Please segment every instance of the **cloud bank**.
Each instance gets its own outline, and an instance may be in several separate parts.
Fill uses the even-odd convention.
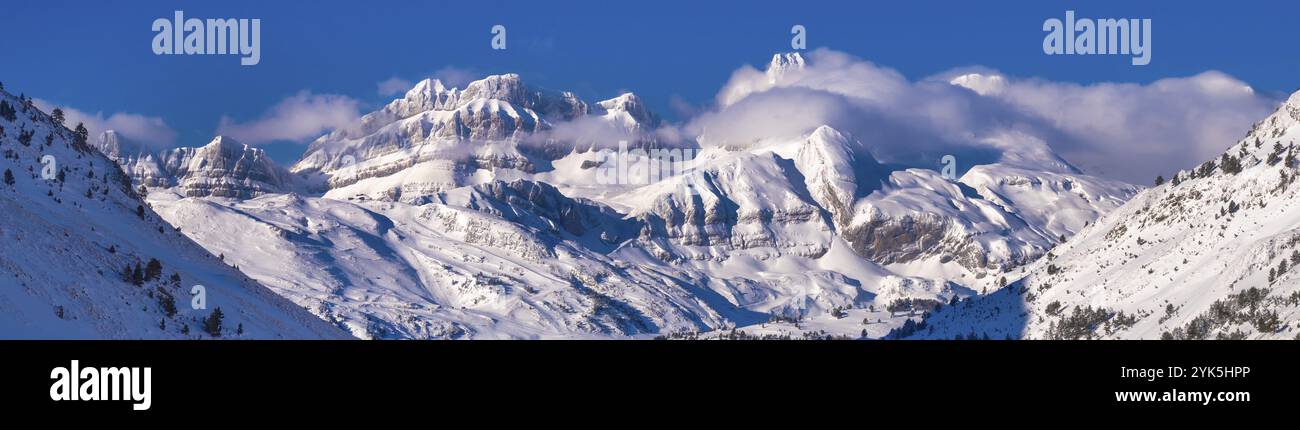
[[[166,124],[161,118],[132,113],[118,112],[106,115],[102,112],[89,113],[82,110],[40,99],[33,99],[33,103],[42,111],[49,112],[56,108],[62,109],[65,116],[65,125],[70,128],[74,128],[78,122],[84,124],[92,140],[106,130],[114,130],[120,135],[133,141],[142,143],[156,149],[168,147],[174,144],[177,138],[177,133]]]
[[[228,136],[247,144],[259,144],[282,140],[299,142],[318,137],[329,130],[354,128],[359,122],[359,101],[345,96],[325,94],[314,94],[304,91],[280,101],[259,118],[245,122],[238,122],[231,118],[223,116],[218,127],[218,134]]]
[[[1091,173],[1145,185],[1156,175],[1192,167],[1228,148],[1254,122],[1266,117],[1278,101],[1252,91],[1248,85],[1224,73],[1212,71],[1189,77],[1163,79],[1149,84],[1105,83],[1086,85],[1007,77],[989,69],[959,69],[913,82],[894,70],[839,52],[822,49],[810,53],[803,67],[777,61],[763,71],[747,66],[736,71],[716,96],[716,107],[691,119],[684,127],[689,134],[702,136],[702,144],[742,145],[767,139],[796,137],[824,124],[849,132],[869,146],[876,157],[886,162],[931,168],[943,154],[956,154],[964,167],[993,161],[1035,163],[1053,162],[1056,154]]]

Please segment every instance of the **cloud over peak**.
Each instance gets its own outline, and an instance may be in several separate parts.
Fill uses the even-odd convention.
[[[944,153],[956,154],[966,166],[994,161],[1028,160],[1036,153],[1048,158],[1054,152],[1088,172],[1135,183],[1147,183],[1155,176],[1189,168],[1218,155],[1255,122],[1270,114],[1278,101],[1253,91],[1248,85],[1222,72],[1210,71],[1193,76],[1162,79],[1148,84],[1122,83],[1081,84],[1009,77],[983,67],[956,69],[914,82],[896,71],[840,52],[821,49],[806,54],[806,65],[761,71],[747,65],[735,71],[716,97],[716,107],[695,117],[686,127],[690,132],[704,136],[703,143],[743,144],[768,138],[796,136],[826,124],[850,133],[866,143],[882,161],[926,167]],[[999,136],[1020,136],[1012,146]]]
[[[260,118],[242,122],[223,115],[217,129],[218,134],[228,136],[247,144],[261,144],[281,140],[300,142],[317,137],[326,132],[338,129],[350,129],[358,124],[360,116],[358,101],[346,96],[327,94],[313,94],[307,91],[302,91],[281,101],[269,109]]]

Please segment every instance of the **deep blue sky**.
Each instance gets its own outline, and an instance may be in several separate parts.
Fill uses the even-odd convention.
[[[517,72],[533,85],[574,91],[591,101],[634,89],[664,116],[675,117],[670,101],[674,96],[695,104],[708,104],[732,71],[743,64],[763,65],[774,52],[789,50],[789,28],[796,23],[808,27],[809,48],[830,47],[896,69],[914,79],[962,66],[983,65],[1011,75],[1084,83],[1104,81],[1142,82],[1218,69],[1245,81],[1261,91],[1290,92],[1300,85],[1300,38],[1288,18],[1300,15],[1298,2],[1235,1],[1230,3],[1102,1],[952,1],[860,2],[841,1],[729,2],[718,1],[588,2],[492,1],[418,2],[293,2],[289,1],[131,2],[41,0],[5,3],[0,34],[0,79],[8,89],[87,111],[128,112],[161,117],[180,134],[179,145],[200,145],[211,138],[222,115],[251,120],[279,101],[302,90],[351,96],[374,108],[387,100],[376,92],[376,82],[395,76],[412,79],[448,66],[488,73]],[[1153,61],[1147,67],[1132,67],[1126,57],[1046,56],[1041,52],[1043,19],[1062,18],[1066,9],[1075,9],[1080,17],[1141,17],[1154,19]],[[244,68],[234,56],[154,56],[150,49],[152,21],[179,9],[194,18],[262,18],[262,64]],[[509,50],[493,52],[488,45],[494,23],[508,26]],[[292,161],[302,152],[302,144],[281,143],[269,146],[278,161]]]

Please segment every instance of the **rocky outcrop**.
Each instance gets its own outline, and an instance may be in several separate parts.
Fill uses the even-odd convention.
[[[264,194],[291,191],[294,183],[293,177],[276,165],[263,150],[239,143],[227,137],[218,136],[205,146],[176,148],[152,152],[143,146],[123,138],[113,131],[108,131],[100,135],[96,148],[119,164],[135,185],[164,188],[179,187],[182,194],[188,197],[218,197],[249,198]]]

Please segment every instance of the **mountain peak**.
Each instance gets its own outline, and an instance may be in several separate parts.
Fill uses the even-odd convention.
[[[217,135],[204,147],[213,147],[225,149],[246,150],[248,146],[239,142],[232,138],[222,135]]]
[[[439,80],[432,78],[426,78],[419,82],[406,93],[406,98],[411,99],[420,97],[421,95],[439,93],[447,90],[446,86]]]
[[[1290,95],[1284,103],[1284,105],[1292,107],[1300,108],[1300,89]],[[1245,88],[1249,91],[1254,91],[1249,87]]]
[[[986,95],[1000,92],[1006,87],[1007,83],[1006,79],[1002,76],[994,74],[968,73],[953,78],[949,83],[952,85],[963,87],[971,90],[981,95]]]
[[[832,127],[828,125],[821,125],[814,130],[809,136],[809,139],[816,139],[826,141],[843,141],[847,140],[847,136]]]
[[[774,55],[766,70],[766,74],[773,82],[778,78],[791,70],[801,70],[806,66],[806,62],[800,53],[796,52],[790,52],[788,53],[778,53]]]
[[[789,68],[801,68],[805,66],[805,61],[799,52],[789,52],[787,53],[780,53],[774,54],[772,59],[767,70]]]
[[[626,92],[616,97],[598,102],[594,106],[593,113],[617,116],[621,113],[625,113],[627,118],[631,120],[626,126],[633,127],[646,127],[653,128],[658,126],[659,118],[649,110],[640,97],[631,92]]]
[[[151,151],[147,146],[135,140],[121,134],[113,130],[106,130],[98,136],[95,146],[100,152],[110,157],[115,159],[119,157],[132,157],[147,153]]]

